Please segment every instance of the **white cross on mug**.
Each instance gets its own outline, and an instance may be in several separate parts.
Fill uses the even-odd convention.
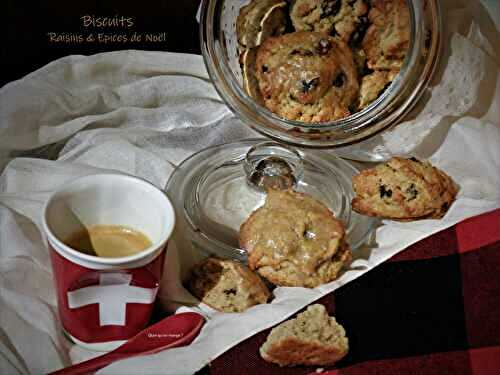
[[[153,289],[131,286],[132,275],[121,273],[101,273],[99,276],[99,284],[82,288],[77,290],[67,292],[68,304],[71,309],[77,308],[92,304],[99,303],[99,322],[101,326],[110,325],[117,325],[124,326],[126,318],[126,307],[127,303],[133,303],[150,304],[154,302],[158,288]]]

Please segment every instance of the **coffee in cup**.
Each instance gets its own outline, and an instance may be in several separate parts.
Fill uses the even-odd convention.
[[[121,225],[94,225],[74,232],[67,238],[63,242],[68,246],[83,253],[100,257],[109,257],[113,258],[129,256],[139,253],[152,245],[151,240],[143,233],[130,227]]]

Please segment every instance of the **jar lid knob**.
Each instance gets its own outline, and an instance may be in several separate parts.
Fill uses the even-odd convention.
[[[303,162],[300,153],[294,149],[275,142],[262,142],[250,148],[245,157],[244,166],[248,184],[254,188],[261,191],[265,191],[270,188],[279,189],[287,189],[295,187],[298,181],[302,180],[303,172]]]

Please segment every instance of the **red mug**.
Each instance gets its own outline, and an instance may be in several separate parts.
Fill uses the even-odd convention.
[[[83,176],[63,186],[52,194],[45,205],[43,219],[44,231],[47,237],[57,295],[58,309],[63,328],[67,335],[77,344],[91,350],[106,351],[114,349],[146,327],[149,322],[160,283],[168,240],[174,228],[175,216],[172,205],[164,193],[146,181],[128,175],[110,174]],[[76,232],[98,224],[127,226],[145,234],[153,244],[139,253],[122,257],[100,257],[83,253],[69,247],[63,241]]]

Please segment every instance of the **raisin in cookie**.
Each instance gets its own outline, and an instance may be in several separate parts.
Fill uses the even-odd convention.
[[[310,196],[290,190],[276,190],[270,189],[268,193],[265,204],[252,213],[240,228],[240,246],[247,251],[249,266],[272,283],[282,286],[291,286],[314,287],[335,280],[343,266],[351,261],[351,253],[345,238],[345,231],[343,223],[335,218],[332,212],[324,205]]]
[[[334,318],[329,316],[324,306],[319,304],[308,306],[306,311],[298,314],[296,318],[285,322],[272,329],[265,342],[260,348],[260,354],[264,360],[283,366],[293,366],[298,365],[321,366],[332,365],[345,356],[349,349],[348,340],[344,329]]]
[[[362,46],[367,56],[367,64],[370,69],[399,69],[402,65],[409,47],[410,33],[410,19],[408,6],[405,0],[372,0],[372,6],[369,12],[368,17],[371,24],[367,30],[362,42]]]
[[[360,99],[359,108],[363,109],[376,99],[392,81],[398,73],[397,71],[374,71],[374,72],[363,77],[362,80],[360,90]]]
[[[257,78],[265,106],[271,111],[286,119],[307,122],[324,122],[336,120],[350,115],[358,99],[359,88],[357,73],[352,54],[346,43],[321,33],[300,31],[268,39],[259,47],[257,54]]]
[[[238,42],[242,49],[251,48],[258,46],[268,37],[281,35],[285,32],[287,21],[287,2],[282,0],[253,0],[247,5],[241,8],[236,23],[236,30]]]
[[[434,218],[441,218],[447,211],[457,194],[458,188],[451,178],[428,162],[418,160],[414,158],[408,159],[393,157],[387,162],[370,169],[365,170],[353,178],[353,187],[356,194],[352,201],[352,207],[356,212],[370,216],[375,216],[397,220],[410,220]]]
[[[369,10],[364,0],[294,0],[291,5],[290,16],[294,27],[296,31],[313,31],[326,33],[334,36],[338,36],[343,40],[347,42],[358,25],[363,23],[363,18]]]
[[[211,257],[194,267],[187,285],[189,290],[198,298],[203,302],[217,310],[225,312],[241,312],[252,306],[257,304],[266,303],[269,298],[270,294],[267,288],[259,276],[254,273],[246,267],[238,262]]]

